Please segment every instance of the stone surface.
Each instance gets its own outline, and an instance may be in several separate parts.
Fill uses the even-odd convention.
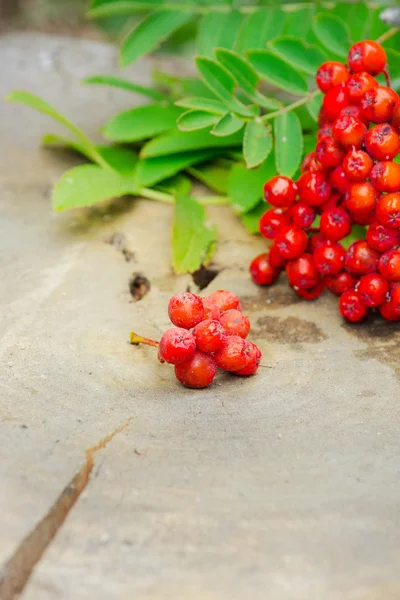
[[[84,450],[131,416],[131,424],[98,454],[91,481],[35,570],[22,596],[23,600],[188,599],[367,600],[396,599],[400,596],[399,459],[399,327],[375,321],[356,328],[342,325],[334,298],[326,295],[312,305],[298,301],[283,282],[264,292],[251,285],[247,273],[247,262],[264,244],[246,234],[228,208],[209,210],[221,233],[215,263],[223,268],[208,290],[227,287],[241,296],[254,325],[253,338],[264,349],[263,367],[256,377],[244,381],[221,375],[213,387],[201,392],[186,391],[176,383],[171,369],[158,364],[151,349],[131,347],[127,342],[130,328],[157,337],[167,324],[166,303],[171,293],[185,289],[191,277],[174,277],[170,270],[169,243],[172,213],[170,207],[146,201],[120,202],[106,209],[55,216],[50,212],[50,187],[74,160],[68,155],[38,149],[39,135],[56,127],[24,107],[1,104],[0,208],[1,221],[0,426],[1,515],[0,562],[7,560],[21,540],[48,511],[52,503],[83,462]],[[0,38],[1,94],[20,87],[41,94],[94,135],[106,118],[137,100],[123,92],[79,86],[81,76],[113,70],[115,50],[99,43],[40,36],[19,35]],[[153,287],[142,301],[132,303],[128,283],[133,272],[145,273]],[[115,233],[123,234],[134,259],[127,263],[120,250],[104,241]],[[148,81],[152,61],[143,61],[129,72],[137,80]]]

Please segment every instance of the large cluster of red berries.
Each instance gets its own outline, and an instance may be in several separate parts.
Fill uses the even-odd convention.
[[[217,367],[240,376],[251,376],[257,371],[262,354],[258,347],[246,339],[250,330],[250,319],[243,315],[239,298],[227,290],[219,290],[204,298],[189,292],[177,294],[170,299],[168,309],[170,320],[176,326],[165,331],[159,343],[131,332],[131,344],[144,343],[158,347],[158,357],[161,362],[167,362],[175,366],[175,374],[180,383],[189,388],[205,388],[211,384],[217,372]]]
[[[306,156],[301,167],[302,174],[297,182],[283,176],[275,176],[264,185],[265,200],[273,207],[262,215],[259,226],[262,236],[274,240],[268,253],[257,256],[250,265],[250,272],[255,282],[261,285],[269,285],[277,279],[281,271],[285,269],[289,283],[300,297],[310,300],[317,298],[325,287],[340,297],[339,308],[342,316],[351,322],[358,322],[364,319],[371,308],[376,308],[386,320],[400,320],[400,164],[393,162],[400,151],[400,100],[396,92],[389,87],[386,52],[375,41],[363,41],[352,45],[348,55],[348,66],[339,62],[325,62],[317,69],[316,82],[324,97],[319,116],[319,128],[315,150]],[[365,239],[357,239],[346,249],[346,237],[351,234],[353,224],[368,226]],[[379,85],[374,75],[385,74],[387,86]]]

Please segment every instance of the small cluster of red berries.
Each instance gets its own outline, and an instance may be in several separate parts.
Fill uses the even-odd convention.
[[[325,287],[340,298],[339,307],[342,316],[351,322],[360,322],[375,307],[386,320],[400,320],[400,164],[393,161],[400,152],[400,98],[389,85],[385,50],[374,41],[362,41],[351,46],[348,57],[348,66],[339,62],[325,62],[317,69],[316,82],[324,97],[320,112],[316,149],[305,157],[301,169],[302,173],[296,182],[284,176],[276,176],[265,183],[264,197],[272,207],[260,218],[259,229],[264,237],[274,240],[268,252],[257,256],[249,266],[253,280],[260,285],[271,285],[285,268],[289,283],[299,296],[310,301],[317,298]],[[365,239],[357,239],[345,250],[354,224],[368,227]],[[388,86],[379,85],[374,75],[385,74]]]
[[[204,299],[190,292],[177,294],[170,299],[168,309],[170,320],[176,326],[165,331],[159,343],[131,333],[131,343],[144,343],[158,347],[158,357],[161,362],[167,362],[175,366],[175,374],[180,383],[189,388],[205,388],[211,384],[217,372],[217,367],[240,376],[251,376],[257,371],[262,354],[258,347],[246,339],[250,329],[250,319],[243,315],[238,297],[228,291],[218,290]]]

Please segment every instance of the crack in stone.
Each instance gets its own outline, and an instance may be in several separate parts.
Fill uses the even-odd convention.
[[[0,569],[0,600],[16,600],[19,596],[28,582],[35,567],[63,524],[70,511],[88,484],[94,465],[95,454],[100,450],[105,448],[114,437],[129,425],[131,417],[101,440],[94,446],[85,450],[85,461],[81,468],[64,489],[47,513],[21,542],[14,553]]]

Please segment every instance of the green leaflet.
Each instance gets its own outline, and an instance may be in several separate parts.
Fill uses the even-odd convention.
[[[294,112],[289,112],[281,115],[277,116],[274,122],[275,146],[275,153],[276,167],[279,173],[291,177],[294,175],[300,164],[303,150],[303,141],[301,124],[297,116]]]
[[[339,3],[334,6],[331,14],[335,15],[342,19],[347,24],[350,29],[351,37],[353,41],[359,41],[365,39],[375,39],[369,37],[369,32],[373,11],[373,9],[364,2],[358,2],[353,4],[347,3]]]
[[[174,131],[160,136],[148,142],[142,147],[140,155],[143,158],[159,156],[164,156],[194,150],[215,148],[240,147],[243,139],[243,135],[240,131],[230,136],[220,137],[211,136],[208,130],[201,130],[193,132],[186,132]]]
[[[187,169],[188,173],[216,192],[223,195],[227,194],[228,186],[229,169],[217,162],[200,165]]]
[[[279,57],[267,50],[254,50],[247,53],[249,61],[258,73],[260,77],[279,88],[296,95],[302,95],[308,92],[308,88],[306,80],[291,66]]]
[[[135,142],[150,138],[175,128],[177,119],[182,113],[181,109],[172,105],[164,106],[157,104],[141,106],[121,113],[110,120],[105,126],[103,130],[103,134],[106,139],[117,142]]]
[[[50,105],[39,97],[26,91],[13,91],[5,99],[8,101],[22,104],[30,107],[52,118],[61,124],[69,130],[76,136],[80,143],[81,148],[83,148],[85,155],[95,162],[104,167],[109,169],[109,165],[102,159],[95,146],[82,130],[77,127]]]
[[[255,169],[250,170],[242,163],[235,164],[231,169],[228,182],[228,194],[232,200],[232,206],[234,211],[239,214],[247,212],[252,209],[259,203],[263,196],[263,187],[265,182],[276,174],[275,162],[273,152],[271,152],[265,162]]]
[[[258,166],[266,159],[272,148],[272,142],[271,127],[269,123],[265,123],[258,119],[248,121],[245,128],[243,147],[243,153],[245,162],[248,169],[251,169]]]
[[[179,130],[188,132],[203,129],[215,124],[219,120],[219,116],[209,113],[197,110],[191,110],[186,112],[180,116],[177,122],[178,128]]]
[[[234,94],[235,80],[229,72],[221,65],[215,61],[204,57],[198,57],[196,60],[197,67],[204,81],[217,97],[224,102],[228,111],[236,113],[243,116],[254,116],[257,112],[255,113],[254,108],[247,107],[237,100]]]
[[[312,18],[316,11],[315,6],[311,5],[307,6],[297,5],[296,10],[289,11],[286,15],[284,26],[282,34],[286,36],[295,36],[308,42],[308,35],[311,29],[311,24]]]
[[[74,208],[91,206],[107,200],[136,192],[134,181],[132,176],[123,175],[113,170],[106,170],[96,165],[81,165],[68,170],[62,176],[53,189],[53,208],[58,211]]]
[[[211,134],[218,137],[224,137],[232,135],[242,129],[245,123],[244,119],[241,119],[232,113],[227,113],[220,118],[211,131]]]
[[[237,34],[241,21],[241,16],[238,11],[234,11],[226,13],[218,13],[211,10],[201,18],[198,29],[197,41],[196,46],[198,55],[211,58],[213,57],[214,48],[218,47],[225,48],[233,48],[236,40]]]
[[[215,150],[209,150],[196,151],[144,159],[138,162],[135,171],[135,180],[138,187],[149,187],[154,185],[165,179],[173,176],[192,165],[212,159],[215,155]]]
[[[169,100],[169,96],[155,89],[140,85],[121,78],[109,75],[97,75],[88,77],[82,80],[82,84],[91,84],[109,86],[140,94],[158,101]]]
[[[176,273],[195,272],[202,264],[206,264],[210,258],[214,249],[216,241],[216,230],[215,226],[208,224],[206,220],[206,215],[203,207],[193,197],[177,194],[175,201],[172,244],[173,262],[173,267]]]
[[[323,13],[315,15],[312,25],[313,31],[318,40],[325,48],[343,58],[347,57],[348,52],[351,45],[350,34],[347,24],[343,20],[336,16],[328,13]]]
[[[266,47],[267,42],[280,34],[282,30],[285,20],[285,13],[280,9],[269,8],[263,8],[247,16],[243,22],[238,34],[235,49],[238,53],[243,53],[250,49],[262,49]]]
[[[257,90],[257,86],[260,82],[260,78],[255,70],[245,58],[234,52],[229,50],[217,48],[215,52],[217,60],[224,66],[235,79],[238,84],[251,101],[265,108],[272,109],[277,109],[282,105],[274,99],[266,97]]]
[[[90,153],[88,153],[85,146],[78,141],[51,133],[42,135],[41,144],[46,147],[53,148],[61,148],[74,151],[82,155],[91,160]]]
[[[310,75],[314,76],[321,63],[327,60],[327,55],[318,47],[307,44],[299,38],[288,36],[282,36],[271,41],[269,45],[272,50],[294,67],[301,70]]]
[[[260,201],[254,208],[247,212],[239,215],[241,221],[249,233],[254,234],[259,233],[259,221],[264,212],[267,210],[268,206],[265,201]]]
[[[314,121],[317,122],[320,109],[321,109],[322,99],[323,98],[322,93],[317,95],[305,105],[308,112]]]
[[[222,102],[208,98],[198,97],[186,97],[174,103],[178,106],[190,109],[199,110],[210,113],[218,115],[223,115],[226,111],[226,107]]]
[[[123,67],[127,66],[149,52],[154,50],[176,30],[189,21],[193,17],[190,12],[167,10],[160,8],[152,12],[129,33],[122,42],[120,49],[120,62]]]

